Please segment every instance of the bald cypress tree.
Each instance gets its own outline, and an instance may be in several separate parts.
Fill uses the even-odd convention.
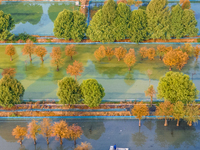
[[[136,10],[132,11],[129,24],[129,36],[131,41],[134,42],[138,43],[146,39],[148,39],[147,26],[147,19],[145,11],[141,9]]]
[[[183,23],[183,19],[182,21],[183,15],[183,10],[179,4],[176,5],[176,6],[172,8],[172,11],[170,17],[170,34],[172,37],[176,37],[177,39],[182,37],[184,36],[183,33],[184,28]]]
[[[167,0],[151,0],[146,9],[147,18],[148,26],[148,31],[150,35],[151,38],[156,39],[160,39],[158,38],[165,39],[170,39],[169,25],[170,21],[169,23],[170,12],[169,9],[167,5]]]
[[[196,36],[198,32],[198,28],[196,28],[197,24],[197,19],[196,21],[195,15],[193,10],[185,9],[184,8],[182,20],[183,28],[183,35],[186,36]]]

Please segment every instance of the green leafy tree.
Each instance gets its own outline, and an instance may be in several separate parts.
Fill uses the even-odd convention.
[[[134,42],[138,43],[144,40],[148,39],[147,26],[147,16],[144,10],[140,9],[132,11],[129,24],[130,25],[129,28],[129,36],[131,41]]]
[[[184,29],[183,25],[182,21],[183,22],[182,18],[183,16],[183,10],[179,4],[178,4],[174,7],[173,7],[170,17],[170,34],[172,37],[176,37],[178,39],[184,36],[183,33],[183,29]]]
[[[3,40],[12,39],[12,34],[9,32],[15,27],[14,22],[14,21],[10,14],[5,14],[1,9],[0,11],[0,40]]]
[[[99,105],[101,102],[103,97],[105,96],[104,89],[101,84],[98,83],[97,80],[93,79],[88,79],[83,81],[80,87],[81,89],[82,97],[84,101],[84,104],[88,105],[90,107],[94,107],[99,106]]]
[[[4,75],[2,79],[0,81],[0,105],[4,106],[5,107],[10,107],[14,105],[14,104],[18,104],[21,103],[21,99],[23,96],[25,90],[23,86],[18,80],[13,78],[13,77],[8,75]]]
[[[161,99],[163,98],[166,100],[170,101],[171,103],[175,103],[178,101],[182,101],[183,103],[187,103],[195,100],[196,99],[199,92],[196,88],[195,84],[191,81],[189,76],[182,73],[169,71],[171,72],[167,72],[164,77],[161,77],[158,85],[157,90],[158,92],[157,97]]]
[[[114,25],[114,21],[116,17],[116,8],[117,6],[114,0],[108,0],[106,4],[101,8],[103,9],[98,10],[95,14],[90,22],[90,24],[88,27],[87,32],[87,36],[93,41],[110,42],[114,42],[115,40],[115,32],[114,34],[115,29]]]
[[[170,22],[169,21],[170,13],[169,9],[167,5],[167,0],[151,0],[146,9],[147,18],[148,26],[148,31],[150,35],[151,38],[156,39],[160,38],[163,39],[170,39],[169,26]]]
[[[185,109],[185,113],[184,120],[188,122],[186,123],[190,126],[192,126],[192,122],[197,122],[198,120],[199,115],[200,111],[199,110],[199,106],[195,104],[197,103],[194,102],[193,103],[189,103],[186,107]]]
[[[183,12],[182,22],[183,26],[183,35],[186,36],[196,36],[199,30],[198,29],[197,27],[196,29],[197,23],[197,19],[196,21],[195,15],[193,10],[185,9]]]
[[[76,42],[80,42],[83,38],[86,31],[86,17],[84,15],[77,11],[72,12],[68,10],[64,9],[63,11],[59,13],[55,21],[54,22],[54,27],[53,32],[54,30],[54,35],[59,38],[65,38],[65,40],[73,39]]]
[[[60,99],[59,103],[64,104],[77,104],[80,98],[80,88],[79,84],[76,80],[71,77],[64,77],[62,80],[58,81],[58,88],[59,86],[58,90],[57,95]]]
[[[116,10],[117,16],[114,21],[115,33],[115,39],[118,40],[125,39],[127,37],[128,33],[128,25],[131,13],[131,12],[128,6],[124,3],[119,3]]]
[[[177,119],[177,126],[179,126],[179,122],[181,118],[182,119],[184,117],[185,113],[184,107],[184,103],[180,101],[177,101],[174,105],[173,112],[173,116],[176,121]]]

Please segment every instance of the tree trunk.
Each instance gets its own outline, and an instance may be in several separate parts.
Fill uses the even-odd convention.
[[[167,126],[167,118],[165,116],[165,122],[164,126]]]
[[[10,56],[10,61],[12,61],[12,56]]]
[[[143,57],[141,57],[141,60],[143,60]]]
[[[151,98],[151,106],[152,108],[153,97],[152,95]]]
[[[131,71],[131,67],[129,67],[129,71]]]
[[[75,79],[77,82],[77,76],[75,74]]]
[[[192,126],[192,121],[189,121],[189,126]]]
[[[162,56],[160,56],[159,60],[162,60]]]
[[[74,145],[76,145],[76,139],[74,139]]]
[[[141,125],[141,119],[139,119],[139,128]]]
[[[36,139],[34,139],[34,145],[36,145]]]
[[[41,58],[42,64],[44,61],[43,57],[42,56]]]
[[[71,60],[73,60],[72,56],[71,55]]]
[[[120,58],[118,58],[118,61],[120,61]]]
[[[169,71],[171,71],[171,65],[169,68]]]
[[[177,126],[179,126],[179,119],[177,119]]]
[[[62,138],[60,136],[60,145],[62,145]]]
[[[22,145],[22,139],[20,139],[20,145]]]
[[[31,63],[32,61],[31,54],[29,55],[30,61]]]
[[[109,62],[111,59],[109,56],[108,58]]]
[[[57,71],[59,71],[59,66],[57,64]]]
[[[47,145],[49,145],[49,138],[47,136]]]

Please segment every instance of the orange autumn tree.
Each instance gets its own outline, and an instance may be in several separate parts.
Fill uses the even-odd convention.
[[[130,48],[128,52],[129,53],[136,55],[135,54],[135,50],[132,48]]]
[[[105,52],[106,57],[107,55],[109,62],[114,54],[114,50],[111,49],[113,48],[107,47],[107,50],[106,48]]]
[[[32,138],[34,141],[34,145],[36,145],[36,140],[37,140],[36,136],[39,134],[40,130],[38,129],[40,129],[40,125],[37,124],[38,121],[32,120],[28,125],[28,129],[27,138]]]
[[[56,140],[60,140],[60,145],[62,145],[63,144],[62,139],[65,138],[69,138],[70,136],[69,137],[70,133],[69,135],[69,129],[68,125],[65,121],[61,120],[60,122],[55,122],[52,128],[53,132],[53,134],[51,135],[56,136]]]
[[[84,142],[85,143],[81,142],[81,145],[79,145],[73,150],[92,150],[92,147],[90,143]]]
[[[44,118],[42,122],[40,124],[41,132],[42,136],[46,138],[47,143],[49,146],[49,139],[52,135],[52,129],[51,120],[48,118]]]
[[[135,64],[136,60],[136,58],[134,54],[130,52],[129,53],[125,55],[124,60],[125,63],[128,67],[130,72],[131,69],[131,65],[132,66]]]
[[[15,68],[5,68],[4,70],[3,68],[2,76],[7,75],[14,77],[16,73]]]
[[[102,44],[94,53],[95,58],[100,62],[102,58],[104,58],[106,55],[106,51],[104,46]]]
[[[147,56],[147,47],[141,47],[139,51],[141,58],[142,61],[144,57],[145,59]]]
[[[63,59],[61,57],[62,55],[60,47],[53,47],[52,52],[53,53],[50,53],[51,58],[52,56],[51,64],[57,67],[57,71],[59,71],[59,66],[63,64]]]
[[[156,93],[156,91],[154,89],[153,85],[150,85],[146,91],[145,92],[145,96],[150,96],[151,103],[151,107],[153,102],[153,97]]]
[[[170,72],[172,68],[174,65],[175,67],[177,62],[176,58],[177,60],[176,54],[177,56],[177,52],[173,50],[168,52],[164,55],[163,60],[164,64],[168,66],[169,66],[169,67]]]
[[[139,118],[139,126],[141,126],[141,120],[143,116],[148,116],[149,114],[149,110],[146,104],[145,105],[142,101],[137,104],[135,105],[134,106],[132,110],[132,114],[134,117],[135,115],[138,120]]]
[[[196,59],[196,62],[198,60],[200,53],[200,45],[196,45],[196,47],[194,47],[194,55]]]
[[[75,45],[71,44],[73,45],[67,45],[65,49],[65,53],[67,57],[68,55],[71,59],[72,60],[74,59],[72,57],[78,53],[75,51]]]
[[[187,62],[189,58],[187,53],[185,51],[184,53],[181,51],[176,51],[176,58],[175,56],[176,60],[176,65],[179,70],[181,70],[186,63],[187,65]]]
[[[10,56],[10,61],[12,61],[12,59],[13,61],[12,56],[15,55],[16,51],[15,47],[11,44],[9,45],[7,45],[5,49],[5,54],[9,56]]]
[[[68,74],[72,75],[70,76],[75,76],[75,80],[77,80],[77,77],[78,75],[81,76],[80,72],[81,74],[83,71],[83,65],[80,61],[80,64],[79,62],[75,60],[75,62],[73,62],[73,65],[69,65],[67,69],[66,69]]]
[[[22,142],[27,133],[27,129],[25,127],[21,127],[17,125],[17,127],[13,129],[12,133],[13,137],[14,135],[17,140],[18,138],[18,142],[20,143],[21,146],[22,144]]]
[[[149,50],[148,48],[146,52],[148,53],[146,53],[148,58],[148,59],[153,60],[154,60],[155,55],[156,57],[156,52],[154,48],[149,48]]]
[[[76,140],[81,137],[81,136],[83,132],[80,126],[78,126],[74,124],[73,125],[69,127],[69,131],[70,137],[73,141],[74,139],[74,145],[76,145]]]
[[[180,0],[180,2],[179,2],[182,7],[182,9],[190,9],[191,7],[190,1],[188,0]]]
[[[191,126],[192,126],[193,121],[194,122],[198,122],[200,110],[199,112],[199,106],[194,102],[190,103],[188,103],[185,108],[185,112],[184,119],[190,127]]]
[[[173,114],[173,108],[174,108],[173,104],[172,104],[168,101],[165,100],[164,102],[159,104],[159,106],[156,106],[156,110],[155,114],[158,116],[161,116],[160,120],[161,119],[163,119],[164,117],[165,121],[164,126],[167,126],[167,120],[169,117],[170,119]]]
[[[22,50],[23,55],[28,55],[30,59],[30,62],[32,62],[32,56],[31,58],[32,54],[34,54],[35,43],[34,45],[33,42],[28,40],[27,44],[25,44],[23,49]]]
[[[117,58],[119,62],[122,58],[124,58],[127,52],[127,50],[125,48],[121,47],[117,48],[115,48],[114,56],[115,55]]]
[[[165,52],[166,48],[166,46],[164,45],[158,45],[157,48],[156,52],[159,57],[159,60],[162,60],[162,58]]]
[[[167,47],[166,46],[164,53],[165,54],[168,52],[173,50],[173,47],[171,46]]]
[[[45,47],[40,46],[36,46],[34,49],[34,53],[39,57],[40,57],[40,59],[43,63],[44,61],[43,57],[47,54],[47,51]]]

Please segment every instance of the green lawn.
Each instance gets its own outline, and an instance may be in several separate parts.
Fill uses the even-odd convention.
[[[106,94],[104,98],[105,100],[110,99],[114,100],[116,99],[120,100],[129,99],[141,99],[145,98],[144,91],[148,88],[149,84],[147,73],[147,69],[151,69],[153,73],[151,76],[151,83],[157,88],[159,78],[165,74],[168,70],[164,63],[157,58],[152,61],[146,59],[141,61],[137,51],[139,48],[144,46],[149,47],[157,47],[157,45],[148,44],[142,45],[128,44],[124,45],[120,44],[106,44],[105,47],[109,46],[113,48],[121,46],[125,47],[126,49],[133,48],[135,49],[137,57],[137,61],[130,72],[129,72],[127,67],[122,60],[119,63],[114,55],[111,61],[105,58],[99,63],[95,58],[93,54],[94,52],[101,45],[76,45],[76,50],[78,54],[74,56],[74,60],[77,60],[83,63],[84,67],[84,71],[81,76],[78,76],[79,83],[86,79],[93,78],[98,80],[98,82],[102,84],[105,89]],[[66,45],[44,45],[49,53],[44,57],[44,62],[42,65],[40,60],[37,56],[33,55],[33,61],[31,65],[27,56],[23,56],[21,52],[23,46],[16,46],[17,54],[12,58],[14,58],[13,62],[10,62],[9,56],[5,55],[5,46],[0,45],[0,74],[4,68],[8,68],[9,67],[16,68],[17,73],[16,78],[21,81],[24,86],[26,90],[25,92],[24,99],[57,99],[56,93],[58,87],[56,82],[66,76],[71,76],[66,73],[66,69],[68,65],[73,63],[69,57],[65,56],[64,49]],[[51,51],[53,46],[60,46],[63,52],[64,64],[61,68],[59,72],[57,72],[55,67],[51,65],[50,61],[51,59],[49,54]],[[181,71],[192,76],[192,73],[197,72],[193,77],[194,81],[199,91],[200,89],[200,84],[198,84],[200,79],[199,62],[195,62],[193,58],[190,58],[187,65]],[[27,59],[27,67],[25,67],[25,62]],[[178,71],[177,69],[173,68],[173,71]],[[179,45],[173,45],[173,47],[177,47]]]

